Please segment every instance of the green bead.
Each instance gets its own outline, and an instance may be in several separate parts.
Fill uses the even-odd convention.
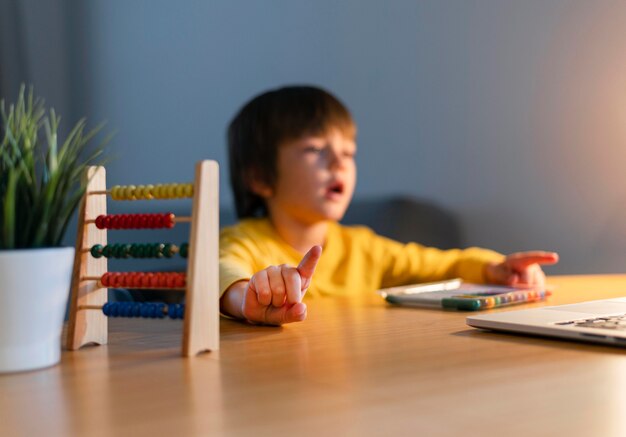
[[[156,253],[155,246],[154,244],[147,244],[147,251],[146,256],[150,258],[154,258],[156,257]]]
[[[101,258],[102,256],[103,245],[97,244],[93,246],[92,247],[90,250],[91,255],[95,258]]]
[[[112,253],[114,258],[121,258],[121,250],[120,252],[121,246],[118,244],[114,244],[112,249]]]
[[[180,249],[179,253],[182,258],[187,258],[188,256],[188,250],[189,244],[187,243],[182,243],[180,247]]]
[[[145,256],[145,246],[142,244],[137,244],[136,249],[136,258],[144,258]]]
[[[165,246],[165,244],[161,243],[156,243],[155,246],[155,258],[161,258],[165,255],[163,253]]]
[[[171,258],[173,255],[174,254],[172,248],[173,250],[173,245],[170,243],[166,243],[168,244],[165,244],[163,251],[164,256],[167,258]]]
[[[110,245],[106,245],[102,250],[102,255],[107,258],[111,257],[111,247]]]
[[[123,246],[122,244],[121,256],[124,258],[129,258],[131,255],[131,251],[132,245],[130,244],[124,244]]]

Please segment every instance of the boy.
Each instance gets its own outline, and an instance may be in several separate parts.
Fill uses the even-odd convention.
[[[308,288],[310,294],[333,296],[375,292],[378,288],[459,277],[468,281],[504,284],[524,283],[543,286],[545,277],[539,265],[557,263],[558,254],[550,252],[526,252],[504,256],[492,251],[477,248],[445,250],[427,248],[415,243],[403,244],[383,237],[364,227],[349,227],[338,224],[351,200],[356,181],[355,144],[356,127],[348,111],[342,103],[326,91],[314,87],[294,86],[270,91],[256,97],[244,106],[230,124],[228,133],[230,172],[239,224],[223,230],[220,237],[220,309],[225,314],[251,322],[277,325],[306,319],[306,305],[301,301]],[[317,266],[318,272],[312,285],[312,279]]]

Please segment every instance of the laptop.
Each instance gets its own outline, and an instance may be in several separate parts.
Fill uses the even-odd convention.
[[[466,322],[469,326],[483,329],[554,337],[626,347],[626,297],[617,298],[523,310],[494,313],[467,317]]]

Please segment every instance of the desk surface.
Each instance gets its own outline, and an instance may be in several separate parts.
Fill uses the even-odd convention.
[[[309,301],[308,321],[279,328],[249,326],[222,319],[221,351],[190,359],[179,358],[181,323],[176,321],[111,320],[109,345],[63,353],[61,365],[40,371],[0,376],[0,435],[36,435],[198,435],[285,434],[316,435],[326,431],[333,435],[389,435],[393,433],[434,436],[461,435],[581,435],[626,436],[626,350],[604,346],[484,332],[465,326],[466,313],[389,307],[376,297],[366,300],[316,299]],[[548,304],[559,304],[626,295],[626,276],[551,277],[549,282],[557,287]]]

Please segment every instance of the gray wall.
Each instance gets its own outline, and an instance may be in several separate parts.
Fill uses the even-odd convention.
[[[70,106],[75,116],[87,114],[93,121],[105,119],[119,132],[110,149],[119,158],[109,165],[109,181],[118,183],[189,180],[194,161],[213,157],[222,164],[222,201],[229,204],[224,134],[225,126],[238,107],[256,93],[282,84],[313,83],[332,90],[349,105],[359,126],[357,197],[402,193],[435,200],[460,216],[468,244],[491,247],[504,252],[542,248],[561,251],[562,261],[551,273],[624,272],[626,266],[626,178],[623,171],[626,149],[626,2],[612,1],[379,1],[375,0],[311,1],[105,1],[70,2],[72,82]]]

